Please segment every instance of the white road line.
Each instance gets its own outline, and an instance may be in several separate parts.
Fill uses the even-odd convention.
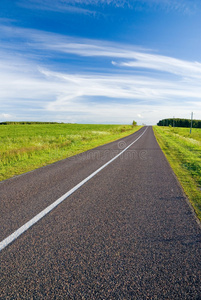
[[[117,155],[105,164],[90,175],[65,194],[58,199],[53,203],[46,208],[25,224],[18,229],[13,233],[2,241],[0,243],[0,251],[2,250],[12,242],[16,239],[27,230],[41,219],[51,211],[68,197],[72,194],[88,181],[92,178],[103,169],[111,163],[121,155],[129,148],[141,138],[146,131],[148,127],[147,127],[141,135],[133,142]]]

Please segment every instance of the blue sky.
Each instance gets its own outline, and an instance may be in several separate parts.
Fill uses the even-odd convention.
[[[42,0],[1,0],[0,9],[0,121],[10,120],[51,121],[81,123],[131,124],[134,119],[140,124],[155,124],[162,118],[176,117],[189,118],[192,110],[196,119],[201,119],[201,2],[197,0],[132,0]]]

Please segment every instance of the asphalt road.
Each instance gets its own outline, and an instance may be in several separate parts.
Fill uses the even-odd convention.
[[[201,228],[179,184],[155,139],[152,128],[148,127],[145,133],[131,147],[92,178],[48,214],[1,251],[0,299],[190,299],[201,299]],[[133,135],[76,156],[0,183],[0,242],[6,238],[23,225],[119,153],[142,134],[146,128],[142,128]]]

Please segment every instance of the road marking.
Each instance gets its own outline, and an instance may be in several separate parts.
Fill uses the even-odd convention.
[[[0,251],[4,249],[6,247],[12,242],[36,223],[51,211],[67,198],[93,177],[103,169],[111,163],[121,155],[142,137],[146,131],[148,127],[147,127],[141,135],[133,142],[117,155],[105,164],[90,175],[78,184],[73,188],[58,199],[53,203],[46,208],[25,224],[18,229],[13,233],[2,241],[0,243]]]

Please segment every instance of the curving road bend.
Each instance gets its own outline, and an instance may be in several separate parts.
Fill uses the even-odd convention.
[[[151,127],[144,127],[137,132],[120,140],[14,178],[0,183],[0,241],[3,241],[57,200],[104,165],[106,166],[82,185],[51,211],[1,250],[0,299],[201,299],[201,228],[180,186],[156,141]]]

